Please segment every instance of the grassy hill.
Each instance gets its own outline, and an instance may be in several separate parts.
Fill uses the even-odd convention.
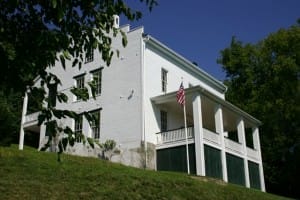
[[[57,162],[56,154],[52,153],[38,152],[34,149],[28,148],[20,152],[15,145],[8,148],[0,147],[0,199],[101,199],[200,199],[228,199],[232,200],[237,199],[241,200],[256,199],[283,199],[285,198],[242,187],[225,183],[211,179],[200,177],[192,177],[180,173],[160,172],[138,169],[108,162],[94,158],[86,158],[68,155],[62,155],[62,163]]]

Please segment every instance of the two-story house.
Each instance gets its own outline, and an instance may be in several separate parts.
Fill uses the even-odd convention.
[[[265,192],[264,178],[258,127],[261,122],[225,100],[226,86],[180,55],[151,36],[144,33],[144,28],[140,27],[130,30],[129,24],[120,28],[127,34],[128,44],[126,48],[122,48],[121,35],[113,39],[113,48],[120,50],[120,57],[114,56],[110,66],[106,66],[98,52],[87,58],[81,69],[77,67],[71,67],[71,62],[66,63],[66,70],[58,63],[47,70],[60,78],[62,85],[58,85],[58,91],[63,91],[68,97],[68,103],[56,103],[57,109],[68,109],[80,113],[87,111],[93,113],[99,119],[97,123],[89,124],[83,116],[80,120],[64,119],[59,121],[59,125],[72,127],[74,131],[83,133],[88,137],[99,139],[102,143],[109,139],[116,141],[119,153],[112,156],[112,161],[132,166],[141,167],[145,166],[151,169],[187,172],[186,142],[182,107],[177,103],[176,94],[182,81],[185,88],[185,93],[189,157],[189,163],[191,174],[214,177],[225,181],[259,189]],[[20,149],[23,149],[24,137],[26,131],[36,132],[39,136],[39,149],[43,146],[47,139],[45,125],[37,126],[37,119],[38,113],[27,113],[27,103],[28,99],[26,94],[24,99],[23,114],[20,135]],[[79,99],[70,92],[71,87],[84,87],[93,79],[97,80],[96,100],[92,96],[87,102]],[[68,153],[87,156],[95,156],[99,153],[98,149],[88,148],[79,141],[72,147],[68,148]]]

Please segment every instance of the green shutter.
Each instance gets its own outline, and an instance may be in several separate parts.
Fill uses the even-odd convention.
[[[53,83],[55,84],[49,84],[48,87],[49,91],[48,98],[48,107],[55,107],[56,105],[57,88],[57,83]]]
[[[250,187],[252,188],[261,189],[260,179],[259,170],[259,165],[256,163],[249,161],[248,160],[249,175],[250,183]]]
[[[180,146],[157,150],[157,170],[164,171],[172,171],[183,172],[187,172],[186,153],[186,147],[187,146],[184,145]],[[196,172],[195,157],[195,148],[194,144],[190,144],[189,146],[190,170],[191,174],[195,174]]]
[[[244,163],[243,159],[228,153],[226,153],[227,169],[228,178],[228,182],[245,186],[245,176],[244,167]]]
[[[204,145],[205,163],[205,168],[206,176],[222,179],[222,169],[221,154],[220,150],[217,149],[206,145]]]

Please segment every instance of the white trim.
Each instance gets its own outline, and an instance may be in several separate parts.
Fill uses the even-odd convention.
[[[23,150],[24,142],[24,126],[27,110],[28,101],[28,97],[27,90],[26,90],[24,95],[23,104],[22,114],[21,123],[20,129],[19,144],[19,150]]]
[[[194,128],[195,147],[196,167],[196,174],[201,176],[205,176],[205,160],[204,156],[203,133],[202,116],[201,101],[201,97],[199,93],[194,97],[193,102],[193,108]]]
[[[254,135],[254,139],[256,140],[257,149],[260,161],[258,162],[259,166],[260,182],[261,186],[261,190],[265,192],[266,191],[264,177],[263,165],[262,161],[261,152],[260,141],[259,134],[259,130],[256,126],[253,131]]]
[[[166,46],[151,36],[150,35],[146,35],[145,37],[144,35],[146,43],[148,44],[167,56],[168,56],[174,61],[178,62],[180,67],[181,66],[182,66],[196,74],[204,80],[205,80],[208,85],[211,85],[219,91],[223,93],[227,92],[227,87],[222,83],[206,72],[185,58]]]
[[[229,109],[231,111],[240,115],[245,119],[247,119],[250,124],[251,122],[251,125],[261,125],[261,121],[260,121],[244,111],[227,101],[213,94],[202,87],[200,85],[185,89],[185,95],[194,94],[200,94],[210,99],[216,103],[218,103],[225,108]],[[165,94],[153,97],[151,99],[154,103],[159,104],[165,103],[170,101],[174,101],[176,95],[176,91]]]
[[[242,144],[242,148],[244,164],[245,179],[245,183],[246,187],[250,188],[249,170],[248,165],[247,153],[246,144],[245,131],[244,120],[241,118],[240,118],[237,125],[238,136],[239,140]]]
[[[223,115],[222,108],[220,104],[217,104],[216,108],[215,109],[215,123],[216,131],[220,136],[221,150],[221,154],[222,170],[223,180],[226,182],[228,182],[227,168],[226,153],[225,149],[224,132],[223,119]]]

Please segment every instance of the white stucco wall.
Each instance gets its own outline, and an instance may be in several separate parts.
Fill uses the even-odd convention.
[[[146,138],[147,141],[156,144],[156,133],[160,132],[160,108],[153,105],[150,99],[155,96],[162,95],[164,94],[161,89],[161,70],[162,68],[168,71],[167,86],[167,93],[177,91],[179,87],[182,80],[185,88],[188,88],[190,84],[194,86],[199,85],[219,97],[224,99],[224,93],[219,92],[217,89],[207,84],[205,80],[201,79],[201,77],[172,59],[168,56],[154,47],[146,43],[144,52],[144,64],[145,84],[144,82],[145,98],[144,106],[145,112],[145,129],[147,137]],[[168,113],[170,117],[168,120],[168,129],[172,129],[177,128],[178,124],[182,124],[183,120],[179,113]],[[163,109],[168,112],[168,108]]]
[[[69,109],[80,113],[84,111],[91,111],[101,108],[100,133],[100,142],[104,142],[108,139],[112,139],[116,141],[118,147],[125,149],[135,148],[140,145],[142,137],[142,106],[141,83],[141,44],[143,27],[127,32],[128,45],[124,48],[122,47],[121,36],[113,40],[113,50],[119,49],[120,53],[119,58],[115,54],[109,67],[102,61],[101,56],[96,50],[94,54],[94,61],[84,64],[80,70],[78,67],[71,67],[71,62],[67,62],[65,71],[58,61],[55,66],[48,70],[57,75],[62,82],[62,86],[58,86],[58,91],[63,91],[67,94],[69,99],[67,104],[62,104],[57,102],[57,109]],[[97,96],[96,100],[91,97],[88,101],[74,101],[74,95],[69,91],[71,87],[75,86],[74,76],[84,74],[86,87],[88,82],[93,78],[90,72],[103,66],[102,73],[102,92],[100,96]],[[86,120],[83,121],[83,133],[91,138],[91,130]],[[74,128],[74,120],[65,120],[64,124]]]
[[[77,66],[72,68],[70,60],[66,62],[66,70],[64,70],[58,61],[55,66],[48,70],[57,76],[62,81],[62,85],[58,87],[58,91],[63,91],[67,95],[69,99],[67,104],[62,104],[57,102],[57,109],[66,109],[75,111],[79,113],[86,111],[92,111],[97,109],[101,109],[100,131],[100,142],[104,142],[108,139],[112,139],[116,141],[118,148],[123,152],[127,152],[114,160],[122,160],[123,163],[131,165],[138,165],[131,162],[137,163],[136,157],[136,153],[131,153],[133,149],[139,148],[141,143],[146,137],[146,141],[151,143],[156,144],[156,133],[160,132],[160,108],[152,105],[151,98],[163,94],[161,90],[161,69],[168,71],[167,88],[167,93],[177,91],[183,77],[184,87],[187,88],[190,84],[194,86],[199,85],[218,96],[224,99],[224,94],[215,89],[198,75],[165,54],[147,43],[142,36],[144,31],[142,27],[130,31],[128,26],[122,29],[127,33],[128,46],[123,49],[120,35],[113,40],[112,50],[120,50],[120,57],[114,56],[109,67],[103,62],[99,53],[95,50],[93,62],[84,63],[80,70]],[[91,97],[88,101],[76,101],[74,96],[69,90],[76,85],[74,77],[84,74],[86,87],[88,82],[92,80],[92,76],[91,71],[102,68],[102,92],[100,96],[97,96],[96,100]],[[182,113],[172,111],[172,108],[164,107],[163,109],[168,112],[168,129],[172,129],[179,128],[178,125],[183,124]],[[86,136],[91,137],[91,130],[88,123],[84,118],[83,123],[83,132]],[[66,126],[74,128],[74,120],[68,119],[61,122]],[[77,152],[84,155],[84,152]],[[41,137],[45,134],[41,132]]]

